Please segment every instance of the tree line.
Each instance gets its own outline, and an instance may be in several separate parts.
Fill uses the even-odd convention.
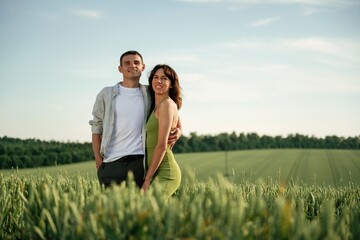
[[[204,152],[215,151],[243,150],[248,149],[293,148],[334,149],[360,149],[360,136],[350,137],[327,136],[323,138],[298,134],[291,134],[285,137],[279,136],[274,137],[265,135],[260,136],[256,133],[243,133],[237,134],[233,131],[231,134],[225,133],[221,133],[217,135],[198,135],[194,132],[187,136],[182,136],[175,145],[173,149],[174,153]],[[44,141],[37,139],[24,139],[6,137],[0,137],[0,169],[23,168],[30,168],[44,166],[50,166],[87,161],[94,159],[92,149],[91,143],[65,142],[53,141]]]
[[[26,139],[24,140],[16,138],[11,138],[7,136],[0,138],[0,169],[23,168],[30,168],[44,166],[52,166],[60,164],[65,164],[86,161],[93,159],[93,155],[92,148],[90,143],[65,142],[53,141],[42,141],[38,139]]]
[[[260,136],[256,133],[243,133],[237,134],[233,131],[231,134],[223,133],[216,135],[197,135],[194,131],[189,137],[183,136],[180,138],[174,147],[173,151],[176,153],[197,152],[222,151],[233,150],[258,149],[294,148],[327,149],[360,149],[360,136],[350,137],[327,136],[323,138],[298,134],[291,134],[285,137],[281,136],[276,136],[274,137],[265,135]]]

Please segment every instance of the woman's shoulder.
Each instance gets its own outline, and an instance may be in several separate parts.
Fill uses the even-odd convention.
[[[166,103],[168,106],[169,107],[173,108],[177,108],[177,106],[173,99],[171,99],[170,96],[167,100],[166,98]]]
[[[161,104],[159,104],[159,110],[162,109],[167,110],[165,109],[169,110],[173,110],[177,109],[176,103],[169,97],[170,98],[168,98],[161,102]]]

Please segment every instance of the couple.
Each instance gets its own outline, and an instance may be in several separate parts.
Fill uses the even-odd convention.
[[[142,191],[147,191],[152,181],[156,177],[159,183],[163,186],[164,194],[168,199],[180,185],[181,177],[180,169],[176,162],[171,149],[181,135],[181,125],[178,113],[182,103],[179,81],[176,73],[169,65],[156,65],[149,75],[149,87],[139,84],[141,75],[145,68],[142,55],[136,51],[126,51],[120,58],[119,72],[123,74],[123,81],[111,87],[104,87],[97,96],[93,109],[93,120],[89,121],[92,131],[92,143],[99,181],[101,185],[107,187],[114,183],[120,183],[127,180],[129,171],[133,173],[135,182]]]

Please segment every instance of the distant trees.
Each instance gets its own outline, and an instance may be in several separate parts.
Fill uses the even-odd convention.
[[[265,135],[261,136],[255,133],[244,133],[236,134],[235,132],[229,133],[221,133],[217,135],[198,135],[193,131],[189,137],[183,135],[175,145],[173,149],[174,153],[198,152],[221,151],[251,149],[288,148],[300,148],[355,149],[360,149],[360,136],[346,138],[335,136],[327,136],[324,138],[317,138],[313,136],[309,136],[297,134],[291,134],[285,137],[279,136],[274,137]],[[23,140],[16,138],[11,138],[6,136],[0,138],[0,169],[19,168],[29,168],[33,167],[58,165],[86,161],[94,159],[92,150],[91,143],[83,143],[48,141],[43,141],[36,139],[29,139]]]
[[[298,134],[291,134],[285,137],[279,136],[274,137],[265,135],[260,136],[256,133],[243,133],[237,134],[233,131],[231,134],[223,133],[216,135],[198,135],[194,132],[188,137],[182,136],[175,145],[173,150],[175,153],[196,152],[219,151],[231,150],[254,149],[285,148],[305,148],[328,149],[360,149],[360,136],[344,138],[345,137],[331,136],[327,136],[324,138],[317,138],[314,136],[309,136]]]
[[[68,142],[66,143],[54,141],[43,141],[36,139],[28,139],[24,140],[16,138],[11,138],[7,136],[0,138],[0,169],[19,168],[27,168],[43,166],[51,166],[51,165],[72,163],[86,161],[93,159],[93,155],[92,148],[90,143],[78,143]]]

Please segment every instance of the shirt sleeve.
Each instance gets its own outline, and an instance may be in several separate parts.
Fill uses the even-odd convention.
[[[98,134],[102,134],[103,132],[103,122],[105,110],[104,91],[103,89],[97,96],[94,104],[92,113],[93,117],[93,119],[89,121],[90,126],[91,124],[91,129],[92,133]]]

